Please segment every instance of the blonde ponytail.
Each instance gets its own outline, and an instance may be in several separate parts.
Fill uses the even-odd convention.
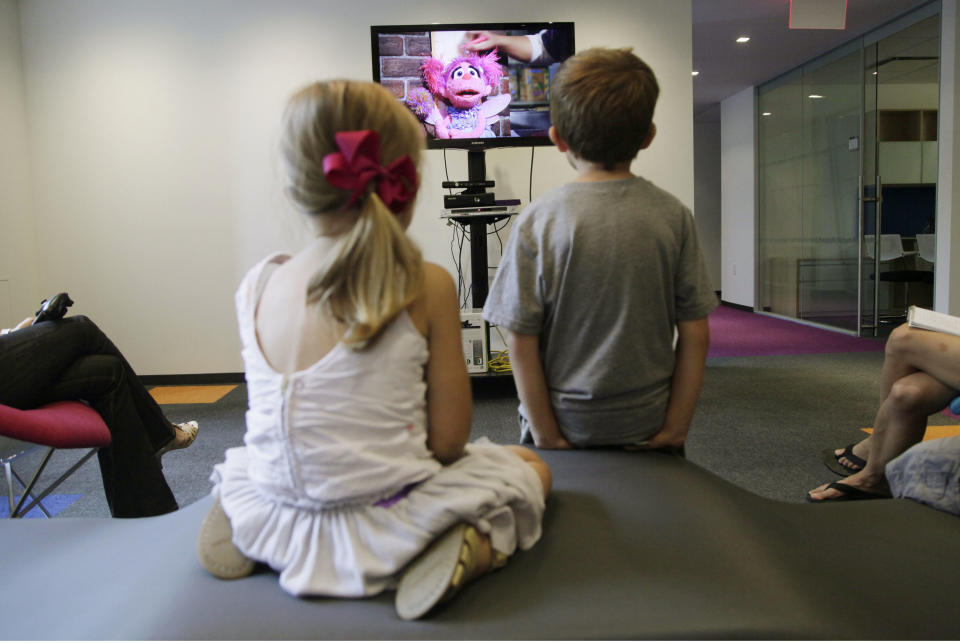
[[[306,303],[318,305],[323,313],[345,327],[344,344],[356,350],[362,350],[374,342],[383,328],[414,301],[422,289],[423,270],[421,253],[405,233],[403,217],[409,217],[413,206],[399,216],[391,212],[377,194],[375,182],[371,182],[359,202],[351,211],[356,213],[351,227],[340,234],[337,242],[307,286]],[[380,135],[382,164],[386,165],[407,154],[417,166],[423,142],[420,126],[408,110],[387,91],[376,84],[352,81],[329,81],[308,86],[292,97],[286,112],[282,149],[289,181],[288,192],[294,203],[305,213],[313,217],[336,216],[342,219],[352,193],[330,184],[323,172],[323,157],[337,150],[334,138],[337,132],[374,130]]]
[[[307,303],[318,304],[323,312],[345,326],[347,330],[342,342],[356,350],[361,350],[375,340],[381,330],[400,312],[409,306],[418,295],[422,287],[423,271],[421,253],[407,236],[394,214],[389,211],[376,194],[368,194],[354,226],[342,235],[335,249],[310,281],[307,290]]]

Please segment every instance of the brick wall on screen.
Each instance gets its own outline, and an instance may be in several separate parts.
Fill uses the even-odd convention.
[[[405,100],[410,91],[418,87],[424,87],[420,70],[423,59],[431,54],[430,38],[428,32],[379,35],[379,40],[381,84],[389,90],[400,100]]]
[[[431,55],[431,42],[429,32],[413,32],[400,34],[379,34],[380,72],[381,84],[400,100],[404,101],[411,91],[419,87],[425,88],[420,69],[424,58]],[[510,131],[510,117],[503,115],[490,127],[496,135],[508,135]],[[509,93],[509,81],[505,75],[501,81],[498,93]]]

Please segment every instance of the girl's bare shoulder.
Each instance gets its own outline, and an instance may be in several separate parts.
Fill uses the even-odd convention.
[[[447,270],[438,264],[424,261],[423,270],[423,288],[408,310],[415,325],[424,336],[429,336],[430,322],[449,309],[458,309],[457,294],[453,279]]]

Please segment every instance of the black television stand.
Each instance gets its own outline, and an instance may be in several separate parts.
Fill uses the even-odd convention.
[[[483,308],[489,290],[488,281],[487,225],[503,220],[517,213],[516,207],[502,206],[493,207],[459,208],[445,211],[444,216],[469,229],[470,239],[472,308]],[[462,194],[479,194],[486,193],[486,187],[494,187],[494,182],[486,180],[485,150],[468,150],[468,182],[444,182],[443,187],[464,187]]]

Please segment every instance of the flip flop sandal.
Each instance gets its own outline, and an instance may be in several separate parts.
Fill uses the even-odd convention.
[[[201,524],[197,546],[198,557],[203,567],[211,574],[221,579],[230,580],[244,577],[251,574],[257,562],[243,555],[232,542],[232,528],[228,517],[225,513],[218,498]]]
[[[828,484],[826,489],[834,489],[844,494],[841,496],[832,498],[814,499],[808,492],[807,497],[807,501],[813,503],[842,502],[847,501],[888,499],[892,496],[868,492],[848,484],[840,482],[836,482]]]
[[[827,449],[822,452],[822,457],[824,465],[832,472],[845,477],[862,470],[867,461],[853,454],[853,448],[856,443],[851,443],[844,448],[843,452],[839,455],[835,454],[835,449]],[[848,467],[839,462],[840,458],[845,458],[857,465],[859,468]]]
[[[395,607],[398,614],[404,620],[418,619],[440,603],[448,601],[469,581],[479,575],[477,569],[477,553],[481,545],[481,536],[473,526],[462,523],[450,529],[434,542],[411,563],[403,573],[395,596]],[[507,556],[494,550],[491,570],[498,569],[506,564]]]

